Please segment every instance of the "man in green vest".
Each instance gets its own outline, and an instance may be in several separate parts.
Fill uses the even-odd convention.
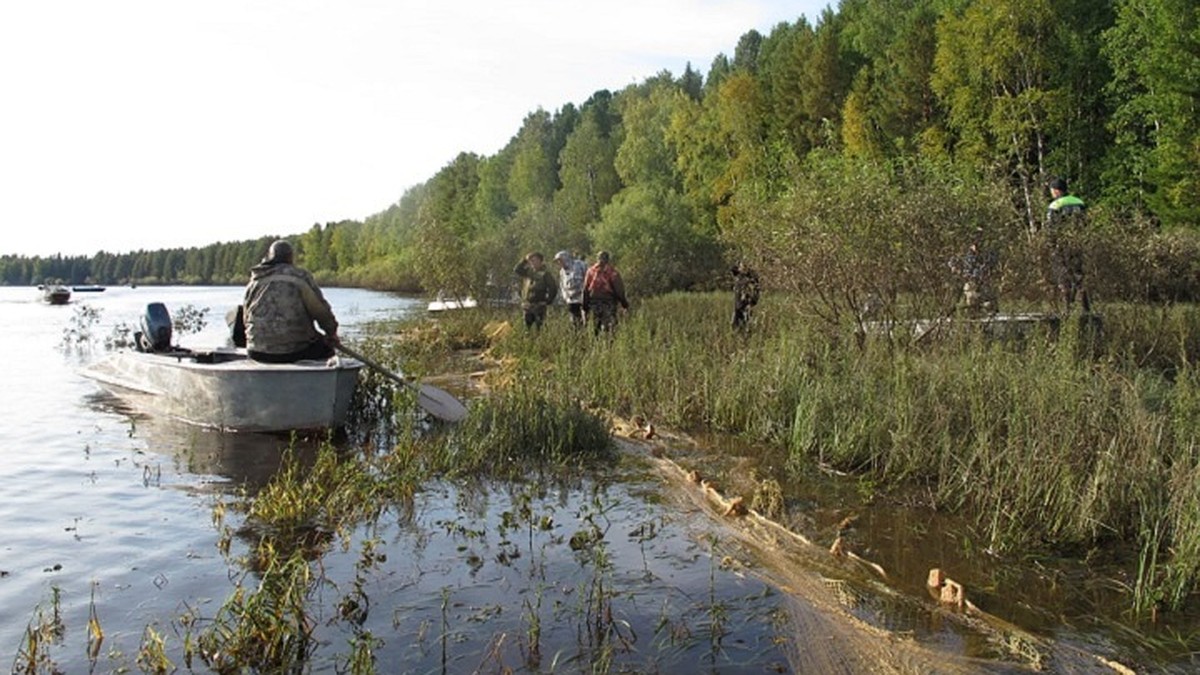
[[[1047,221],[1050,222],[1059,217],[1086,212],[1086,205],[1082,199],[1069,193],[1066,179],[1055,177],[1048,184],[1052,199],[1048,207],[1047,216]]]
[[[1086,205],[1083,200],[1069,192],[1066,180],[1056,177],[1049,182],[1051,201],[1047,210],[1046,223],[1051,259],[1051,272],[1056,286],[1069,312],[1078,296],[1084,312],[1090,312],[1090,302],[1087,292],[1083,287],[1084,271],[1082,246],[1076,239],[1078,235],[1078,224],[1086,214]]]

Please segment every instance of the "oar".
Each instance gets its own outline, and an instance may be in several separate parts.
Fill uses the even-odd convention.
[[[342,344],[338,344],[337,349],[345,354],[362,362],[376,371],[402,385],[414,388],[419,392],[417,401],[421,408],[438,419],[451,422],[459,422],[467,416],[467,409],[459,400],[449,393],[431,385],[414,383],[401,375],[390,370],[373,360]]]

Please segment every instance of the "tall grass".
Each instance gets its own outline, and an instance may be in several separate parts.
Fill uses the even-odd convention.
[[[1137,609],[1178,608],[1196,589],[1200,574],[1200,377],[1191,365],[1200,354],[1200,311],[1190,306],[1157,307],[1132,305],[1105,307],[1102,341],[1065,320],[1056,335],[1039,331],[1020,341],[998,342],[968,332],[933,341],[868,339],[864,344],[800,313],[783,298],[768,299],[747,336],[730,329],[726,295],[671,295],[645,301],[626,317],[615,336],[595,338],[552,316],[544,331],[500,333],[487,351],[508,369],[506,379],[535,383],[550,396],[686,429],[727,431],[787,449],[792,471],[819,463],[871,477],[881,488],[924,485],[940,507],[971,516],[993,550],[1031,548],[1076,554],[1114,542],[1133,542],[1130,565],[1137,569],[1132,597]]]

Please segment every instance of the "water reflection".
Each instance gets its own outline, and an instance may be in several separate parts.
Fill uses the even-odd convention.
[[[148,451],[171,459],[178,473],[191,475],[201,482],[227,482],[252,494],[268,484],[275,475],[289,450],[303,464],[310,463],[321,444],[328,441],[343,446],[347,438],[342,431],[316,432],[304,434],[235,433],[203,428],[165,417],[145,412],[147,407],[139,404],[138,395],[128,394],[116,395],[105,390],[84,395],[84,403],[95,412],[123,417],[128,421],[128,438],[143,440]]]

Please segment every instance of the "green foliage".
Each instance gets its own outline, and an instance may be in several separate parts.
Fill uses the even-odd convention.
[[[308,612],[307,597],[316,584],[316,579],[306,560],[299,553],[288,556],[271,556],[256,587],[240,585],[235,593],[225,601],[199,639],[200,653],[206,664],[216,672],[237,672],[245,668],[260,672],[291,672],[301,670],[317,646],[312,638],[315,625]]]
[[[514,141],[514,154],[508,182],[508,192],[517,207],[533,202],[551,200],[557,187],[557,152],[554,146],[552,120],[550,114],[540,109],[528,116]]]
[[[934,164],[914,162],[882,163],[845,161],[832,154],[813,155],[791,191],[779,200],[763,203],[725,231],[726,238],[759,272],[766,284],[798,293],[810,310],[835,325],[860,320],[865,306],[876,303],[890,317],[939,315],[956,298],[959,285],[947,264],[961,255],[979,227],[992,246],[1014,239],[1018,231],[1002,191]],[[899,301],[909,297],[910,307]]]
[[[1104,191],[1114,203],[1126,206],[1148,208],[1169,223],[1194,226],[1200,216],[1200,76],[1200,8],[1185,0],[1123,0],[1117,3],[1117,18],[1104,34],[1104,54],[1112,65],[1113,75],[1104,87],[1112,101],[1113,113],[1107,124],[1117,138],[1110,149]]]
[[[605,135],[603,122],[599,117],[602,113],[595,108],[586,110],[579,126],[568,138],[559,159],[561,166],[560,175],[562,186],[554,198],[570,226],[581,231],[588,225],[599,220],[601,207],[609,202],[622,186],[614,165],[618,144],[615,138]]]
[[[721,264],[720,250],[713,236],[693,229],[689,218],[690,210],[675,191],[639,186],[624,189],[604,210],[601,222],[592,233],[597,248],[610,250],[626,284],[627,293],[638,296],[659,294],[674,289],[711,284]]]
[[[847,153],[862,157],[906,155],[921,151],[920,139],[924,131],[943,121],[932,90],[931,74],[937,43],[935,31],[937,13],[932,0],[911,0],[901,3],[888,0],[865,0],[857,3],[842,3],[842,12],[848,14],[844,40],[851,44],[866,62],[857,74],[843,107],[842,140]]]
[[[521,379],[485,400],[479,401],[469,417],[446,441],[450,465],[476,471],[483,467],[491,467],[489,474],[496,476],[526,477],[532,472],[613,458],[614,447],[606,423],[573,401],[556,401],[533,375],[523,375]]]

